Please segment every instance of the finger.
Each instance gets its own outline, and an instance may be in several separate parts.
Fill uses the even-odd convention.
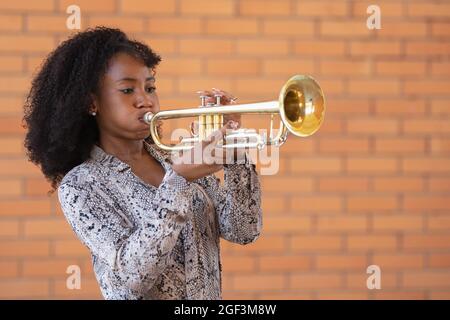
[[[237,98],[233,95],[226,91],[220,89],[212,88],[212,92],[213,90],[214,94],[218,94],[221,95],[221,99],[228,101],[226,102],[231,102],[237,100]]]
[[[207,96],[213,97],[214,96],[214,92],[207,90],[201,90],[196,92],[198,95]]]

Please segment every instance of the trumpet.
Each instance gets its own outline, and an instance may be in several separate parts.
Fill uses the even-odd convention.
[[[150,133],[157,147],[169,151],[181,151],[193,148],[193,143],[204,140],[214,131],[220,129],[223,125],[223,116],[227,114],[271,114],[270,132],[269,136],[257,134],[255,129],[237,129],[226,135],[221,144],[221,148],[256,148],[261,149],[268,145],[281,146],[286,140],[289,132],[297,137],[306,137],[315,133],[320,127],[323,121],[325,112],[325,98],[320,85],[309,75],[295,75],[286,82],[279,93],[278,100],[253,103],[220,106],[220,96],[216,96],[216,103],[205,104],[206,97],[201,97],[201,103],[200,107],[177,110],[171,110],[161,111],[154,114],[149,112],[144,115],[143,120],[150,125]],[[181,138],[179,145],[167,145],[162,143],[157,131],[158,120],[174,119],[186,117],[198,117],[198,133],[192,132],[192,137]],[[279,125],[278,132],[274,135],[273,122],[274,115],[279,115],[281,120]],[[247,142],[232,143],[236,140],[240,141],[244,140]]]

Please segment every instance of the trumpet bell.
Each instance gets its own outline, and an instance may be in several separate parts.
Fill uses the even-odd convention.
[[[323,92],[318,83],[312,77],[304,75],[296,75],[289,79],[283,87],[279,94],[280,115],[284,124],[291,133],[300,137],[306,137],[311,135],[319,129],[323,121],[325,112],[325,100]]]

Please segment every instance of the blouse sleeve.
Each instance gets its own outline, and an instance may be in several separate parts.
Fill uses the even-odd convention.
[[[58,189],[58,194],[62,209],[67,219],[80,240],[88,247],[95,258],[101,260],[102,265],[107,267],[105,272],[109,272],[109,278],[125,287],[137,296],[141,296],[144,291],[152,287],[158,277],[164,270],[170,254],[176,243],[180,232],[184,226],[188,215],[192,212],[192,185],[172,170],[168,170],[161,183],[144,216],[141,224],[134,227],[131,232],[124,226],[123,212],[120,208],[120,204],[113,200],[101,185],[97,183],[93,177],[87,177],[83,183],[63,182]]]
[[[260,182],[255,166],[246,153],[245,160],[240,163],[228,164],[224,165],[224,185],[221,185],[219,179],[213,175],[207,176],[200,182],[212,199],[214,204],[219,223],[220,236],[224,239],[231,242],[241,244],[247,244],[253,242],[259,237],[262,227],[261,193]]]

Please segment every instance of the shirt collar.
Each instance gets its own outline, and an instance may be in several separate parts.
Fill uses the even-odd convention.
[[[94,144],[91,150],[90,154],[90,158],[94,161],[98,162],[104,166],[107,166],[117,171],[122,172],[130,169],[130,166],[115,156],[107,153],[101,148],[98,145]],[[170,158],[170,153],[164,151],[159,149],[154,145],[147,142],[143,139],[144,147],[150,155],[151,155],[167,170],[171,163]]]

